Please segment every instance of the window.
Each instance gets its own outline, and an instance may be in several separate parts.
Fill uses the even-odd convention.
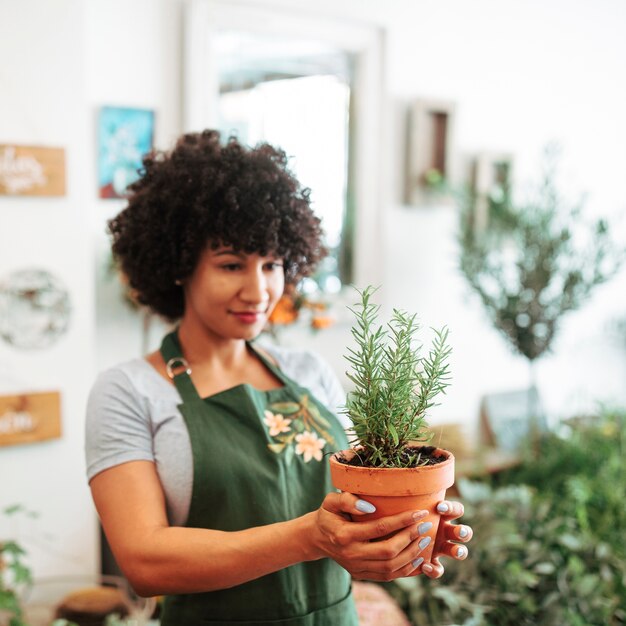
[[[291,157],[290,166],[303,185],[311,188],[313,207],[322,220],[332,254],[317,276],[319,286],[331,294],[350,281],[360,285],[382,283],[380,208],[380,163],[382,96],[382,34],[377,28],[278,9],[255,7],[222,0],[192,0],[185,8],[185,69],[184,124],[186,132],[216,127],[226,134],[236,133],[240,140],[251,145],[263,140],[279,146]]]

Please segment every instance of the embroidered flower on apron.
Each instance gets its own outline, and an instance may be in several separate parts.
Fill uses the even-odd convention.
[[[277,454],[285,453],[285,459],[289,464],[296,455],[306,463],[314,459],[319,462],[323,460],[323,450],[327,443],[334,447],[335,441],[329,430],[331,426],[327,419],[323,417],[317,407],[309,401],[309,395],[302,395],[298,402],[277,402],[269,405],[269,409],[264,411],[265,416],[263,420],[267,427],[270,437],[274,438],[275,443],[268,444],[268,449]]]

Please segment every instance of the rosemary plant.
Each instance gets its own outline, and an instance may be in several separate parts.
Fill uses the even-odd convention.
[[[392,468],[427,464],[428,460],[419,454],[411,454],[409,448],[417,442],[426,442],[430,439],[425,419],[427,410],[435,405],[435,398],[449,386],[449,368],[447,361],[452,349],[447,345],[448,329],[436,330],[431,349],[426,357],[421,356],[421,346],[415,343],[419,327],[417,316],[395,309],[386,328],[377,324],[379,306],[370,301],[375,290],[370,286],[359,292],[362,301],[350,309],[357,319],[351,330],[357,349],[349,348],[345,357],[352,367],[352,372],[346,372],[356,388],[348,395],[346,411],[354,427],[355,439],[352,443],[358,444],[358,455],[363,465]]]

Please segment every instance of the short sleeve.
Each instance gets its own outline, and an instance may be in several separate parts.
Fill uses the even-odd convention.
[[[119,369],[114,368],[101,373],[90,392],[87,406],[85,434],[85,449],[87,476],[89,481],[101,471],[126,462],[138,460],[154,461],[151,423],[146,404],[135,388],[127,374]]]
[[[351,424],[349,419],[345,413],[346,397],[346,393],[334,371],[326,361],[320,356],[315,353],[315,358],[318,363],[321,379],[322,386],[325,391],[329,410],[333,411],[345,429],[351,428]]]

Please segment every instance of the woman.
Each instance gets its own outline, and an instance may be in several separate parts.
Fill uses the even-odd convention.
[[[165,595],[162,626],[221,624],[357,625],[357,620],[350,592],[350,579],[390,580],[421,571],[434,579],[444,572],[438,559],[422,565],[424,511],[411,511],[372,522],[355,523],[351,520],[372,510],[372,505],[352,495],[333,491],[324,454],[348,446],[343,428],[332,411],[345,400],[338,382],[323,361],[308,352],[258,348],[249,343],[259,335],[283,290],[311,273],[324,254],[319,221],[310,210],[308,195],[287,169],[285,154],[265,144],[248,150],[233,139],[222,147],[217,131],[182,136],[172,152],[147,156],[141,178],[131,186],[128,207],[109,223],[114,253],[139,301],[165,318],[180,322],[158,351],[102,373],[95,384],[88,405],[87,442],[88,475],[95,504],[116,560],[135,589],[142,595]],[[278,410],[285,402],[298,403],[328,424],[326,439],[305,430],[294,440],[291,456],[275,444],[274,435],[289,430],[289,422]],[[472,529],[448,523],[462,514],[461,504],[449,502],[441,505],[446,523],[437,553],[464,559],[468,551],[449,540],[468,541]]]

